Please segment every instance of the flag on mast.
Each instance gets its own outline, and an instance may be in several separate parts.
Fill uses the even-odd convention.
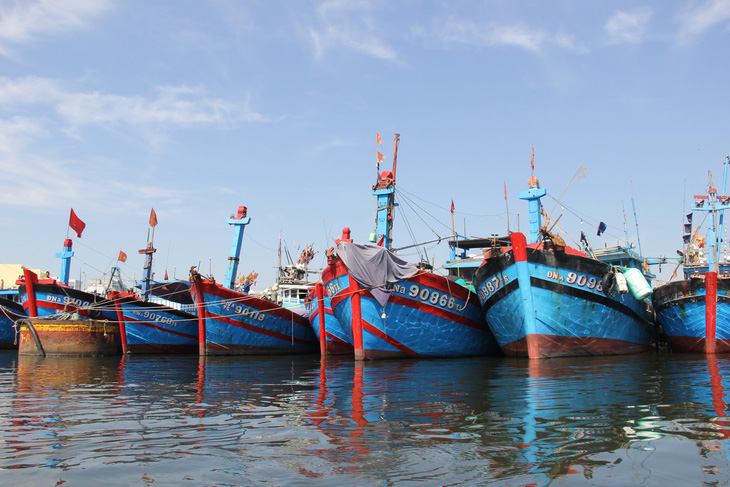
[[[77,216],[72,207],[71,209],[69,222],[69,226],[76,232],[78,238],[82,237],[82,233],[86,226],[84,222],[79,218]]]
[[[121,251],[119,252],[118,261],[125,263],[127,259],[127,255],[125,252]]]
[[[378,149],[377,151],[377,161],[380,162],[384,162],[384,156]]]
[[[158,223],[157,216],[155,211],[152,207],[149,222],[150,226],[151,226],[154,228]]]
[[[376,131],[376,136],[377,144],[378,144],[382,145],[382,141],[381,136],[378,131],[377,133]]]

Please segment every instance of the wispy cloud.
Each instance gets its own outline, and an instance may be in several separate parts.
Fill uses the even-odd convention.
[[[4,176],[0,181],[0,204],[40,206],[53,204],[54,195],[63,194],[70,200],[81,199],[90,203],[97,200],[115,204],[119,208],[128,206],[128,199],[143,198],[159,189],[154,186],[145,187],[139,180],[127,186],[113,187],[106,183],[110,169],[120,162],[112,160],[90,160],[88,155],[81,155],[71,161],[49,150],[41,150],[43,140],[65,135],[83,140],[85,127],[107,127],[113,133],[126,132],[130,138],[146,140],[155,146],[170,131],[195,127],[207,127],[229,129],[242,122],[268,121],[266,117],[251,109],[250,98],[232,101],[211,97],[201,87],[175,86],[159,87],[151,97],[73,91],[65,89],[62,83],[49,78],[31,77],[12,79],[0,76],[0,171]],[[183,196],[172,189],[167,197],[174,199]],[[1,118],[3,113],[11,113],[5,118]]]
[[[114,6],[112,0],[40,0],[33,2],[3,2],[0,6],[0,55],[9,56],[12,51],[10,46],[27,43],[55,36],[73,30],[86,27],[90,21],[112,10]]]
[[[618,11],[614,12],[605,24],[605,30],[609,44],[636,44],[642,42],[645,38],[647,26],[653,14],[652,10],[648,8],[637,8],[627,11]]]
[[[702,5],[693,4],[689,5],[678,13],[677,18],[680,24],[679,39],[683,42],[689,41],[696,36],[702,34],[717,24],[722,23],[727,23],[730,19],[730,0],[707,0]]]
[[[396,60],[397,52],[380,38],[378,34],[377,23],[372,14],[373,6],[371,1],[363,0],[358,1],[332,0],[327,0],[320,3],[315,10],[316,16],[315,22],[309,26],[308,33],[315,49],[315,55],[318,59],[328,50],[339,48],[346,48],[377,59],[388,60]]]
[[[203,88],[183,85],[158,87],[154,96],[146,97],[139,95],[127,96],[115,94],[106,94],[98,92],[80,92],[66,91],[59,82],[49,78],[29,77],[14,79],[0,77],[0,111],[13,107],[35,105],[49,105],[58,116],[71,125],[106,124],[125,124],[130,126],[163,125],[183,127],[206,125],[226,126],[238,122],[267,121],[267,117],[252,109],[250,99],[232,101],[209,97]]]
[[[471,20],[452,18],[434,25],[430,30],[424,29],[414,30],[415,34],[435,40],[442,44],[450,45],[459,44],[487,47],[495,47],[504,46],[520,48],[532,52],[539,52],[547,46],[552,46],[583,53],[586,49],[577,42],[573,36],[561,32],[550,34],[543,30],[521,23],[508,24],[493,22],[478,22]]]

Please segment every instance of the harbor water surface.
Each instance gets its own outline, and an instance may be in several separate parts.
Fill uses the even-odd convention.
[[[577,485],[730,485],[730,423],[726,416],[727,390],[730,386],[730,358],[663,354],[533,361],[501,357],[361,362],[315,356],[263,357],[135,356],[98,358],[19,356],[16,351],[1,351],[0,356],[0,477],[3,485],[25,486],[168,485],[242,486],[250,485],[385,486],[501,485],[510,486]]]

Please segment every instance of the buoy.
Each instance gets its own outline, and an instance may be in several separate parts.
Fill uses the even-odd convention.
[[[622,272],[616,272],[615,275],[616,290],[621,294],[624,294],[628,292],[628,286],[626,278]]]
[[[603,277],[601,282],[602,288],[603,293],[607,296],[611,294],[615,286],[614,272],[607,272]]]
[[[634,297],[640,301],[649,297],[652,293],[652,289],[643,275],[637,268],[628,268],[622,271],[626,279],[628,287]]]

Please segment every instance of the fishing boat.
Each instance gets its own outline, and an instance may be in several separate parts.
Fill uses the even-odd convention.
[[[353,346],[356,360],[427,357],[452,357],[485,355],[498,352],[496,343],[480,312],[479,302],[475,293],[445,276],[436,274],[425,265],[417,266],[401,259],[391,251],[397,156],[399,137],[396,133],[393,170],[380,173],[371,193],[377,199],[376,232],[371,240],[378,245],[354,243],[350,237],[350,230],[346,228],[334,247],[327,251],[328,264],[321,274],[334,313],[347,339]]]
[[[23,308],[19,303],[5,297],[0,297],[0,349],[13,349],[18,347],[16,321],[27,317]]]
[[[543,227],[541,198],[547,194],[533,175],[528,181],[529,189],[520,193],[519,197],[529,202],[530,239],[520,232],[509,233],[509,245],[495,246],[485,252],[485,258],[475,275],[477,293],[488,323],[503,352],[509,356],[522,356],[534,359],[564,356],[628,354],[648,351],[653,347],[657,332],[650,300],[651,288],[640,269],[644,262],[634,254],[604,256],[607,261],[618,257],[618,265],[603,261],[580,250],[566,245],[562,238],[548,229],[548,221]]]
[[[193,267],[191,271],[191,293],[198,310],[199,340],[199,355],[281,354],[316,352],[318,347],[317,339],[308,320],[303,316],[287,308],[275,303],[234,289],[235,279],[242,242],[244,228],[250,221],[246,207],[240,206],[236,215],[228,219],[228,223],[234,226],[234,235],[226,278],[224,285],[217,284],[213,278],[201,276]]]
[[[28,269],[24,269],[24,278],[18,281],[20,301],[27,316],[33,318],[42,318],[57,319],[73,315],[94,320],[101,320],[116,321],[117,317],[113,301],[100,295],[75,289],[68,286],[68,279],[64,281],[49,277],[40,278],[33,272]],[[65,249],[71,250],[71,242],[67,239],[64,245]]]
[[[354,351],[353,347],[339,322],[335,316],[332,308],[331,301],[324,288],[323,283],[318,282],[308,295],[306,304],[310,323],[320,343],[320,351],[321,355],[353,355]]]
[[[119,323],[123,353],[198,353],[198,322],[189,292],[189,284],[172,281],[156,282],[152,280],[152,267],[153,255],[156,251],[153,244],[155,228],[158,222],[156,212],[152,209],[149,222],[151,228],[145,248],[139,251],[145,258],[142,280],[139,293],[111,291],[108,296],[113,302],[116,313],[116,319]],[[119,269],[115,267],[111,276]]]
[[[710,175],[707,195],[694,195],[694,204],[685,224],[684,252],[680,252],[684,279],[659,286],[654,293],[653,300],[659,322],[667,338],[668,345],[674,352],[692,352],[710,354],[730,352],[730,264],[727,255],[721,262],[720,255],[724,223],[723,219],[724,211],[730,208],[730,197],[726,196],[728,167],[730,156],[726,156],[724,162],[724,173],[721,195],[714,185]],[[693,216],[704,214],[708,223],[707,234],[703,237],[698,235],[703,223],[701,222],[693,228]]]

